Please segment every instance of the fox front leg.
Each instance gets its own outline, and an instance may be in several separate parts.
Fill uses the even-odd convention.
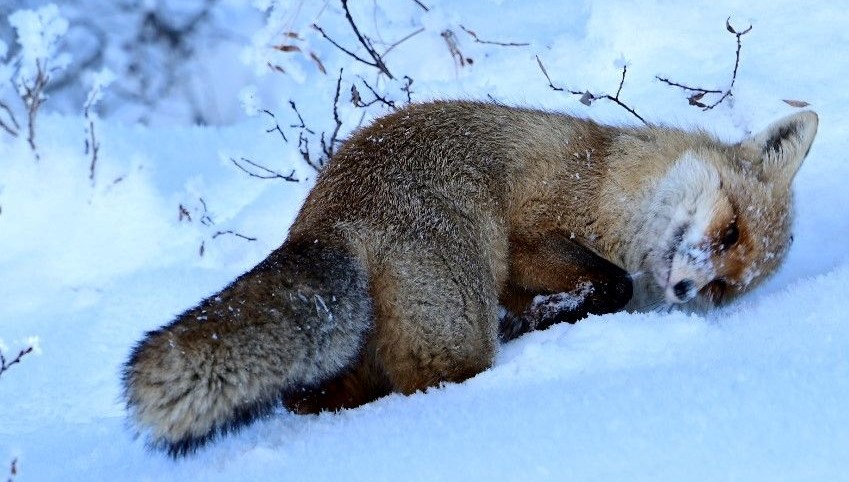
[[[626,271],[559,233],[534,238],[511,238],[511,262],[509,279],[500,297],[501,303],[506,309],[500,320],[499,334],[502,341],[513,339],[529,331],[546,328],[556,323],[564,322],[573,323],[591,314],[603,314],[619,311],[630,301],[633,291],[632,280]]]

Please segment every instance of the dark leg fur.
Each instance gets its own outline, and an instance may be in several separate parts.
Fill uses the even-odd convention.
[[[510,279],[501,296],[501,302],[508,311],[500,318],[499,337],[501,341],[509,341],[530,331],[546,328],[560,322],[574,323],[590,314],[604,314],[622,310],[631,298],[633,293],[632,281],[627,272],[587,249],[558,234],[552,234],[544,239],[534,240],[512,239],[513,261],[510,272]]]

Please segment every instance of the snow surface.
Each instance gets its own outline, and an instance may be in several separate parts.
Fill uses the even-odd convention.
[[[682,313],[614,314],[532,333],[504,346],[493,368],[471,380],[408,396],[392,395],[360,408],[315,416],[298,416],[281,411],[180,461],[147,450],[128,425],[120,398],[119,371],[133,343],[203,297],[216,291],[279,245],[314,177],[292,142],[298,136],[287,100],[294,99],[308,124],[327,122],[338,68],[345,67],[346,90],[358,73],[373,82],[374,70],[343,56],[307,26],[316,21],[335,38],[352,41],[336,2],[287,2],[270,17],[303,34],[303,56],[277,56],[290,74],[256,74],[274,28],[255,33],[240,60],[205,52],[222,85],[251,77],[223,102],[277,111],[290,143],[282,143],[267,116],[242,117],[225,127],[193,127],[160,119],[145,128],[114,118],[95,119],[100,149],[95,179],[90,181],[83,116],[49,115],[49,99],[38,122],[38,163],[24,140],[0,133],[0,346],[8,358],[31,342],[41,347],[0,376],[0,478],[6,461],[17,457],[18,480],[736,480],[849,480],[849,221],[849,164],[846,159],[849,95],[849,10],[835,4],[782,1],[762,2],[574,1],[426,1],[428,12],[401,0],[353,6],[362,28],[388,45],[423,26],[424,30],[385,56],[392,73],[415,78],[413,99],[492,97],[510,103],[566,110],[611,123],[635,123],[634,117],[611,103],[580,104],[578,97],[551,92],[536,63],[538,54],[555,83],[579,90],[615,93],[624,64],[629,70],[621,97],[652,121],[707,129],[733,141],[794,110],[781,99],[808,101],[821,117],[818,137],[796,180],[797,208],[795,243],[782,270],[761,289],[734,305],[701,317]],[[705,113],[687,104],[685,94],[653,80],[658,74],[704,86],[727,87],[736,44],[724,25],[728,16],[737,28],[754,27],[745,37],[733,100]],[[245,157],[302,179],[298,184],[247,177],[229,159]],[[456,64],[439,32],[451,28],[471,66]],[[503,47],[474,43],[460,24],[487,40],[532,43],[526,47]],[[340,112],[349,130],[363,114],[343,100]],[[326,61],[329,74],[322,76],[308,56],[310,50]],[[230,230],[257,239],[252,241],[216,232]],[[383,85],[399,100],[398,84]],[[192,218],[180,220],[180,205]]]

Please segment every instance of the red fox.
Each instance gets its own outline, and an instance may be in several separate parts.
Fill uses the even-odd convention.
[[[153,445],[183,455],[222,433],[239,428],[281,404],[296,412],[313,412],[357,406],[394,391],[408,394],[446,382],[461,382],[490,367],[501,339],[588,315],[672,305],[701,308],[722,304],[754,288],[780,265],[791,240],[791,182],[813,143],[819,120],[814,112],[801,112],[778,121],[760,133],[735,144],[723,143],[708,134],[654,126],[635,128],[611,127],[557,113],[467,101],[442,101],[407,106],[352,134],[320,175],[282,246],[218,293],[178,316],[173,322],[146,335],[133,350],[122,375],[128,409],[139,429],[149,434]]]

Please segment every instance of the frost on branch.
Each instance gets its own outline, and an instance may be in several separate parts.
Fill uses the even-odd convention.
[[[85,153],[90,156],[89,179],[94,185],[95,177],[95,172],[100,145],[96,137],[95,130],[95,122],[98,118],[96,111],[96,107],[103,97],[103,91],[115,80],[115,76],[113,72],[106,67],[99,72],[92,74],[90,79],[91,87],[83,107],[83,112],[85,123]]]
[[[46,88],[52,76],[66,68],[72,59],[69,54],[59,51],[59,42],[68,30],[68,22],[62,18],[56,5],[50,4],[35,10],[18,10],[8,17],[9,24],[15,29],[20,50],[4,64],[3,71],[12,73],[7,80],[0,71],[0,81],[6,80],[11,83],[22,102],[27,115],[27,141],[38,160],[38,156],[35,140],[35,126],[38,112],[46,97]],[[6,116],[1,128],[13,135],[17,135],[20,127],[10,106],[0,100],[0,108]],[[0,58],[5,57],[7,47],[4,43],[0,49]]]

